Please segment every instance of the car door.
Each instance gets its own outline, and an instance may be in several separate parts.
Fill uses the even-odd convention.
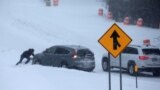
[[[53,57],[52,62],[54,66],[61,66],[61,63],[64,62],[68,63],[69,58],[68,57],[69,52],[70,54],[69,50],[68,50],[64,47],[57,47],[55,50]]]
[[[118,67],[119,65],[119,56],[115,58],[111,55],[110,56],[110,60],[111,66]]]
[[[127,66],[125,65],[127,61],[127,60],[130,56],[129,57],[130,53],[130,47],[126,47],[121,54],[121,67],[125,68],[123,67]],[[114,58],[112,59],[114,63],[114,66],[119,67],[120,67],[120,56],[119,56],[116,58],[112,57]]]
[[[128,63],[130,60],[135,61],[136,61],[138,53],[138,49],[133,47],[127,47],[122,53],[122,57],[121,55],[122,59],[121,58],[122,62],[122,66],[123,68],[127,68],[128,67]]]
[[[43,61],[44,65],[50,65],[51,67],[52,63],[52,60],[54,55],[55,47],[52,47],[47,49],[42,53],[44,54],[44,58]]]
[[[127,54],[128,56],[129,47],[125,48],[124,50],[121,54],[121,58],[122,68],[124,64],[122,63],[125,63],[124,58],[125,60],[127,56],[128,58]],[[119,56],[115,58],[112,56],[111,57],[111,64],[112,62],[113,66],[118,67],[120,67],[120,62],[119,64],[120,60],[120,57]]]

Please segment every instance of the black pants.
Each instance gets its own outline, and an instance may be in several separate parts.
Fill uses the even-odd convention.
[[[22,64],[22,60],[25,58],[28,60],[24,63],[26,64],[30,61],[30,57],[25,57],[21,56],[19,62],[18,61],[16,65],[20,64],[21,62]]]

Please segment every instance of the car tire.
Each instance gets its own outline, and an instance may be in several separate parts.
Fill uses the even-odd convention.
[[[62,62],[61,65],[62,68],[68,68],[68,64],[66,62]]]
[[[154,74],[152,75],[157,77],[160,76],[160,71],[156,70],[151,72]]]
[[[103,71],[108,71],[109,70],[108,66],[109,68],[108,63],[108,59],[104,58],[106,59],[103,59],[102,63],[102,67]]]
[[[129,74],[134,76],[135,74],[136,76],[136,71],[135,73],[134,68],[136,64],[134,63],[129,63],[128,68],[128,72]]]
[[[39,59],[38,58],[34,58],[32,62],[32,64],[41,64]]]
[[[91,72],[95,69],[93,68],[86,70],[87,72]]]

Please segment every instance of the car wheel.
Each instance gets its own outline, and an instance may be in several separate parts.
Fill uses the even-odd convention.
[[[128,66],[128,73],[131,75],[135,75],[136,73],[134,70],[135,64],[134,63],[130,63]]]
[[[62,62],[61,65],[62,68],[68,68],[68,64],[66,62]]]
[[[102,63],[103,72],[104,71],[108,71],[108,66],[109,68],[108,64],[108,61],[107,60],[103,60]]]
[[[39,59],[38,58],[34,58],[32,62],[32,64],[41,64]]]
[[[95,69],[93,68],[89,69],[85,71],[91,72]]]
[[[154,77],[155,76],[157,77],[160,76],[160,71],[154,70],[156,71],[152,71]]]

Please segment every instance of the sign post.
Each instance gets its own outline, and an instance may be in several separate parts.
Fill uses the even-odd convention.
[[[136,65],[134,66],[134,70],[136,73],[136,88],[138,88],[138,78],[137,80],[138,76],[138,66]]]
[[[110,53],[108,53],[108,67],[109,71],[108,69],[109,74],[108,72],[109,76],[108,74],[109,78],[109,90],[111,90],[111,76],[110,63]]]
[[[120,69],[120,90],[122,90],[122,74],[121,61],[121,54],[120,53],[119,58],[120,62],[119,60]]]
[[[110,53],[115,59],[119,54],[120,63],[119,61],[120,67],[120,90],[122,90],[122,76],[121,61],[121,53],[129,44],[130,42],[131,44],[132,39],[119,27],[115,22],[108,30],[105,34],[104,32],[104,36],[103,34],[102,36],[98,41],[108,52],[109,66],[108,64],[109,68],[109,90],[111,90],[111,84],[110,69]]]

